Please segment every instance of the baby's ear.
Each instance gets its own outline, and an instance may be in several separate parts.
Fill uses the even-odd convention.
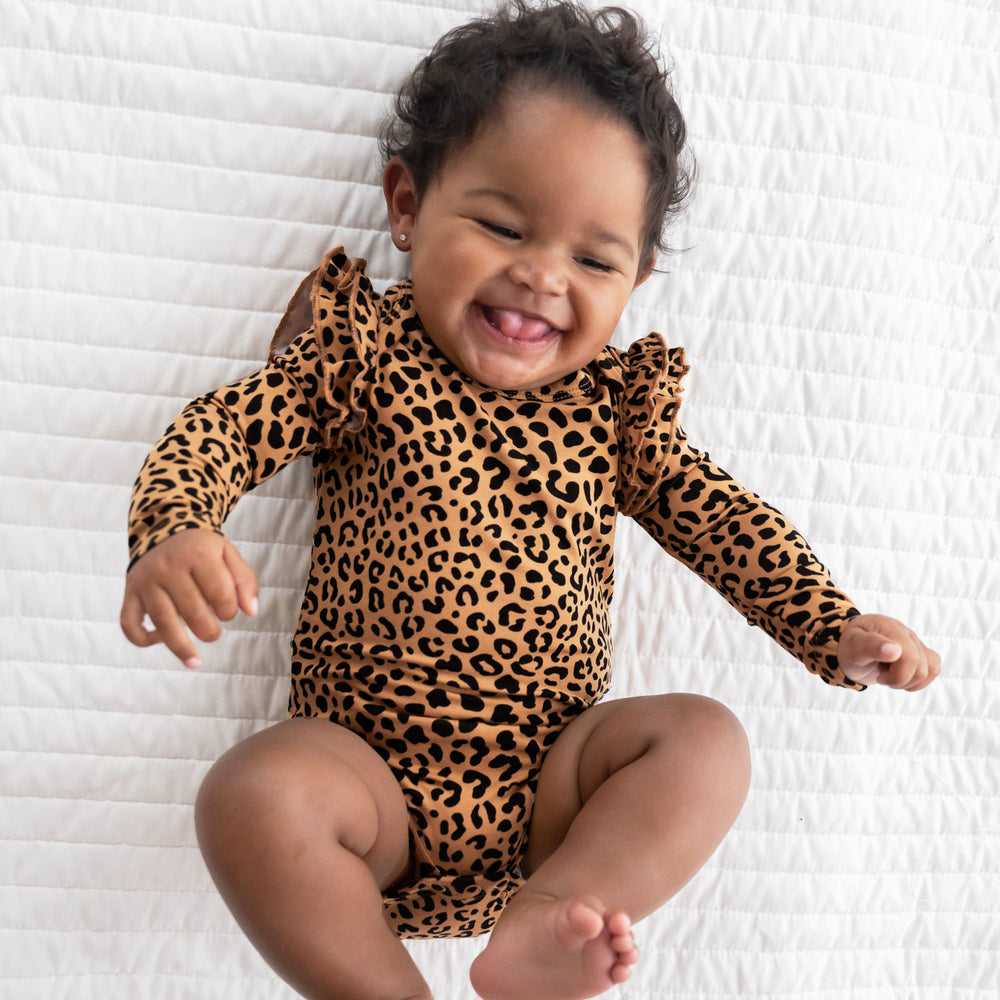
[[[655,253],[646,259],[639,268],[635,283],[633,289],[638,288],[652,273],[656,265],[657,259]]]
[[[385,197],[391,234],[396,248],[404,252],[410,249],[410,241],[417,209],[417,197],[415,180],[409,167],[399,156],[390,158],[383,172],[383,192]]]

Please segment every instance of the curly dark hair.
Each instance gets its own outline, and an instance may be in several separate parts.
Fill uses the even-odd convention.
[[[394,114],[381,129],[380,146],[385,159],[398,155],[412,171],[418,197],[434,179],[449,155],[473,139],[479,129],[498,113],[501,101],[514,87],[553,88],[605,110],[636,132],[649,168],[642,259],[670,250],[663,235],[668,219],[683,209],[693,183],[694,166],[680,162],[687,134],[684,119],[670,91],[668,71],[663,67],[640,21],[630,12],[614,6],[592,11],[570,0],[509,0],[488,17],[479,18],[446,33],[406,79],[396,96]]]

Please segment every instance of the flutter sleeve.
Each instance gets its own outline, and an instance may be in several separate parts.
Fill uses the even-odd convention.
[[[682,377],[689,371],[682,350],[669,350],[656,335],[639,340],[623,358],[622,430],[619,492],[622,512],[632,516],[666,551],[691,568],[754,625],[758,626],[827,683],[864,691],[864,686],[844,676],[836,656],[842,625],[859,613],[851,600],[833,584],[828,572],[796,528],[779,511],[737,481],[689,442],[678,422]]]
[[[377,335],[373,294],[363,272],[364,261],[350,261],[338,247],[297,292],[279,329],[288,345],[280,354],[272,344],[271,358],[260,371],[191,401],[170,425],[144,462],[133,489],[129,520],[130,565],[165,538],[191,527],[219,531],[238,499],[298,457],[324,448],[337,449],[345,434],[357,432],[365,422],[368,374]],[[303,307],[303,292],[308,288],[309,306]]]

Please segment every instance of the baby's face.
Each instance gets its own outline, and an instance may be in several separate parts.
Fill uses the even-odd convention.
[[[632,291],[645,277],[652,262],[640,260],[647,172],[639,142],[630,129],[608,116],[550,91],[509,98],[499,119],[446,162],[417,205],[410,235],[414,302],[428,335],[451,362],[480,383],[508,390],[533,389],[556,381],[586,366],[608,343]]]

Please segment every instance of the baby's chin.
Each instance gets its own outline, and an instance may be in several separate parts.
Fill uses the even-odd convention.
[[[471,380],[487,388],[507,392],[528,392],[559,383],[580,369],[544,363],[531,363],[532,359],[513,359],[491,352],[469,356],[463,356],[457,352],[455,356],[439,347],[442,353],[453,366]]]
[[[557,370],[552,373],[522,372],[506,370],[498,371],[487,366],[471,366],[476,370],[470,371],[458,366],[467,375],[475,381],[488,388],[505,392],[532,392],[564,382],[566,378],[574,374],[578,369],[567,371]]]

